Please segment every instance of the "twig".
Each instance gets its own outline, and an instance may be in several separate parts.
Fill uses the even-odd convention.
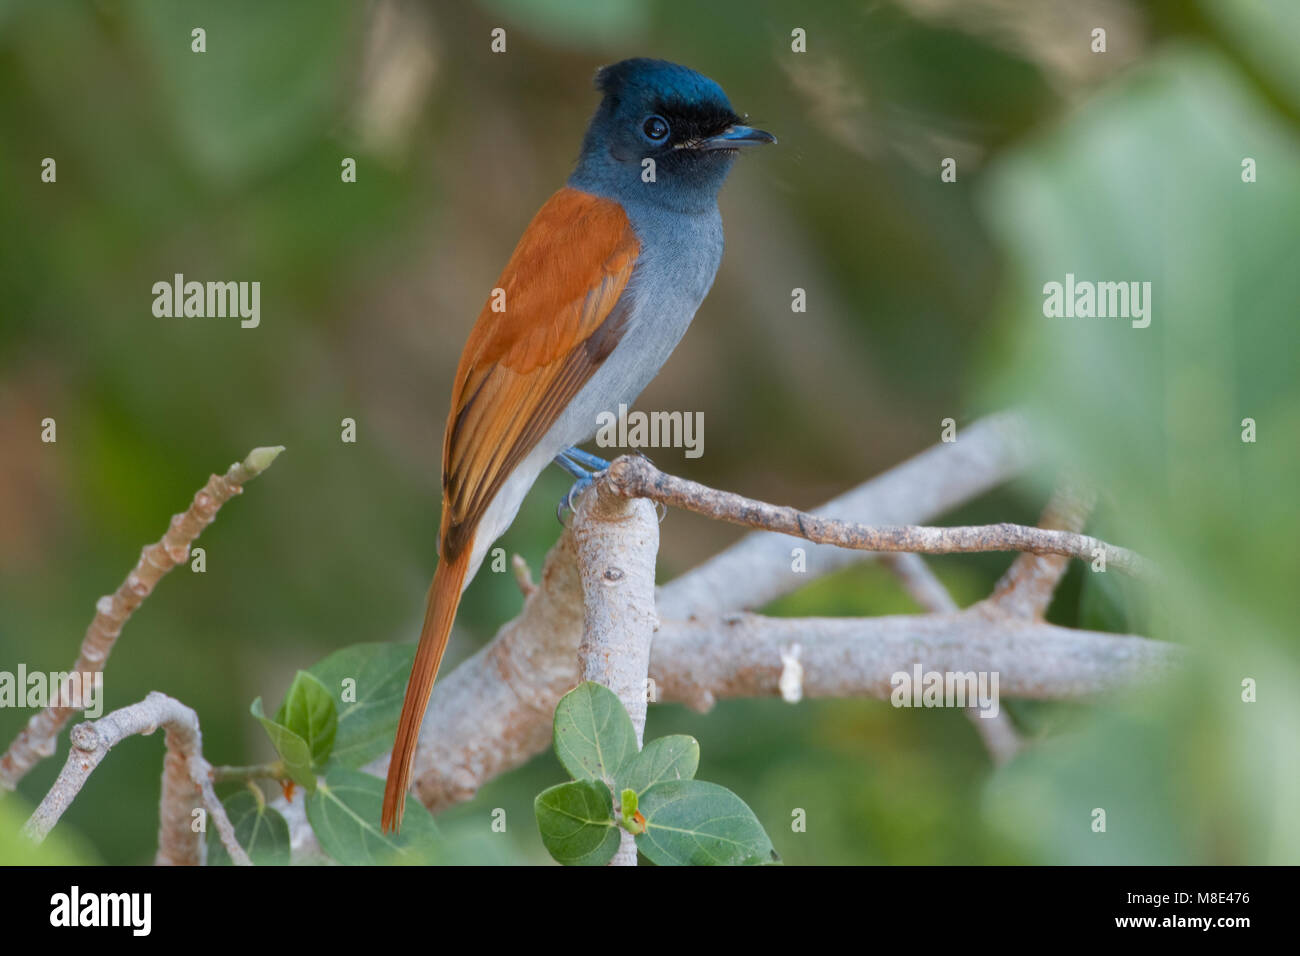
[[[585,619],[583,637],[578,649],[581,678],[605,685],[616,694],[630,715],[638,746],[642,745],[647,707],[647,688],[651,643],[657,623],[654,608],[655,567],[659,540],[659,527],[654,505],[645,499],[626,499],[610,493],[601,481],[578,500],[572,527],[584,597]],[[634,867],[638,861],[634,835],[620,827],[620,846],[609,865]]]
[[[1081,534],[1009,524],[963,527],[876,527],[820,517],[788,507],[776,506],[712,488],[661,472],[641,456],[623,456],[615,460],[601,480],[607,482],[614,493],[630,498],[646,498],[712,518],[854,550],[940,554],[1012,551],[1062,555],[1092,561],[1099,549],[1105,553],[1107,565],[1140,577],[1154,577],[1148,562],[1136,553]]]
[[[879,525],[915,524],[931,520],[983,494],[1024,471],[1033,461],[1025,424],[1016,413],[1000,413],[979,420],[963,429],[956,443],[940,443],[814,509],[822,517]],[[731,610],[758,608],[805,586],[808,582],[848,566],[877,558],[877,554],[814,544],[804,545],[806,564],[804,573],[791,572],[792,538],[764,531],[751,533],[697,567],[660,588],[657,604],[661,617],[682,618]]]
[[[143,701],[114,711],[97,721],[80,723],[71,731],[72,745],[64,766],[53,786],[24,826],[24,835],[40,843],[58,821],[112,747],[122,740],[135,734],[148,735],[163,726],[166,746],[160,814],[159,847],[155,862],[161,864],[198,864],[204,849],[202,833],[194,831],[192,809],[202,802],[217,827],[219,837],[236,865],[252,865],[247,855],[236,839],[232,825],[212,787],[210,766],[202,755],[201,733],[197,716],[191,708],[164,694],[152,691]]]
[[[193,757],[188,754],[184,738],[170,727],[165,726],[165,748],[160,796],[158,849],[155,858],[155,865],[180,866],[198,866],[203,864],[206,848],[201,834],[193,829],[195,810],[202,806],[204,794],[188,772]],[[93,749],[101,746],[105,755],[111,744],[96,738],[89,741]],[[75,748],[81,751],[87,741],[82,739]],[[152,733],[155,727],[151,726],[144,733]],[[86,725],[81,725],[73,731],[82,730]],[[87,736],[84,732],[77,735],[82,738]]]
[[[275,761],[270,763],[242,766],[217,766],[212,768],[210,775],[213,783],[221,783],[235,781],[252,781],[260,779],[269,779],[283,782],[291,779],[285,769],[283,761]]]
[[[1020,554],[997,584],[988,600],[1006,614],[1028,618],[1041,618],[1046,612],[1058,585],[1068,567],[1068,558],[1055,554],[1027,554]],[[1081,532],[1095,502],[1095,494],[1084,490],[1075,480],[1065,479],[1057,487],[1039,519],[1039,527],[1070,532]]]
[[[512,556],[512,570],[517,585],[522,595],[527,599],[536,589],[536,585],[533,581],[530,570],[524,558],[518,554]]]
[[[188,558],[190,546],[212,520],[221,506],[232,497],[241,493],[243,485],[269,467],[283,449],[279,447],[255,448],[243,461],[232,465],[224,476],[212,475],[185,512],[173,516],[169,528],[160,540],[144,548],[136,566],[113,594],[102,597],[97,603],[95,615],[84,637],[74,671],[84,673],[102,671],[125,622],[152,591],[163,575]],[[19,782],[36,763],[54,753],[59,732],[79,708],[51,706],[37,713],[18,734],[0,761],[0,790],[14,790]]]

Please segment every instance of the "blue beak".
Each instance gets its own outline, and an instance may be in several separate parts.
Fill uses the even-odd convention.
[[[743,125],[733,125],[720,133],[699,142],[697,148],[705,150],[735,149],[777,143],[777,138],[768,132]]]

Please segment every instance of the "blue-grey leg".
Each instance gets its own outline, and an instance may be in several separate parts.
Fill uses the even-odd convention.
[[[580,480],[591,477],[589,471],[576,462],[569,458],[567,452],[562,452],[553,459],[553,462],[567,472],[576,479]]]
[[[609,462],[591,453],[576,447],[566,448],[562,455],[583,466],[593,473],[605,471],[609,468]]]
[[[594,475],[607,469],[609,463],[596,456],[576,448],[568,448],[553,459],[554,463],[563,469],[577,480],[557,505],[557,518],[563,526],[565,523],[565,511],[573,512],[574,508],[573,501],[589,488],[594,481]]]

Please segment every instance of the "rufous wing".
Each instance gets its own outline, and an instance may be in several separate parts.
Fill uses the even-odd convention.
[[[522,237],[496,285],[503,295],[503,310],[493,311],[501,295],[490,296],[472,331],[456,374],[443,451],[443,510],[439,549],[444,559],[454,558],[471,540],[484,511],[513,469],[526,457],[621,339],[628,310],[616,307],[629,282],[641,246],[620,204],[571,188],[563,188],[540,209]]]

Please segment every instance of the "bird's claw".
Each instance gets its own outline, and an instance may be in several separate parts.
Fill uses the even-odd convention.
[[[556,515],[562,526],[568,527],[568,523],[565,519],[566,512],[571,515],[576,513],[575,499],[588,489],[597,478],[604,475],[610,465],[607,461],[575,447],[566,449],[554,458],[554,462],[577,479],[563,499],[557,504]]]
[[[566,494],[557,504],[556,515],[561,525],[567,527],[569,523],[565,518],[566,514],[573,515],[577,513],[575,498],[579,497],[594,484],[596,478],[602,473],[589,474],[576,481],[570,488]]]

